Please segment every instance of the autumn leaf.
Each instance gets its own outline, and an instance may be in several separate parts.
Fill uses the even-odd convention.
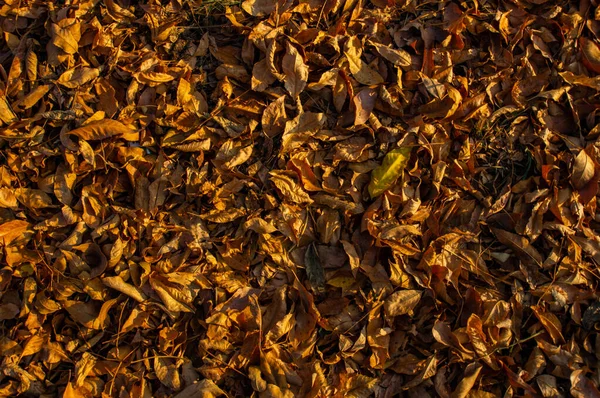
[[[51,25],[53,44],[61,49],[68,54],[74,54],[78,51],[79,41],[81,38],[81,34],[80,23],[74,18],[65,18]]]
[[[600,137],[600,9],[595,2],[512,1],[508,3],[308,0],[46,1],[1,1],[0,102],[0,323],[0,396],[131,397],[352,397],[391,396],[489,398],[500,396],[599,397],[596,331],[600,326],[599,282],[600,242],[598,141]]]
[[[412,148],[407,146],[391,150],[391,151],[386,154],[381,165],[374,169],[371,173],[371,180],[368,187],[369,193],[372,199],[379,196],[385,191],[390,188],[401,175],[408,162]]]
[[[261,122],[262,124],[263,130],[269,137],[273,137],[283,132],[287,118],[285,107],[285,96],[281,96],[266,107],[262,116]]]
[[[52,207],[54,206],[51,198],[48,194],[43,191],[38,189],[24,188],[16,188],[15,191],[15,195],[18,201],[22,204],[32,209],[38,209]]]
[[[313,200],[310,197],[290,176],[284,173],[280,172],[271,172],[271,177],[270,178],[273,183],[282,194],[286,198],[295,203],[301,204],[304,203],[312,203]]]
[[[356,110],[354,125],[359,125],[364,124],[368,119],[374,108],[377,95],[375,90],[370,88],[361,90],[359,93],[357,93],[353,100]]]
[[[67,133],[61,134],[61,138],[65,146],[70,149],[77,150],[75,144],[71,141],[70,136],[74,136],[87,141],[101,140],[112,137],[117,136],[129,141],[135,141],[139,136],[135,131],[116,120],[110,119],[96,121],[70,131]]]
[[[22,220],[13,220],[0,224],[0,241],[4,245],[8,245],[13,243],[18,243],[25,240],[29,239],[33,235],[33,231],[29,222]]]
[[[89,82],[98,77],[100,73],[100,68],[79,67],[81,68],[73,68],[66,71],[61,75],[57,81],[61,85],[71,89],[79,87]]]
[[[594,177],[595,171],[595,163],[592,157],[584,150],[580,150],[574,161],[572,174],[571,175],[571,181],[573,185],[576,189],[581,189]]]
[[[303,91],[306,86],[308,77],[308,67],[304,62],[297,49],[288,42],[286,48],[286,53],[282,60],[282,67],[285,77],[284,81],[285,87],[292,97],[295,98]]]
[[[103,283],[108,287],[116,290],[124,294],[125,294],[139,302],[143,302],[146,298],[144,294],[137,288],[125,282],[122,278],[118,276],[112,277],[106,277],[102,279],[102,283]]]
[[[47,339],[42,334],[32,335],[26,343],[20,356],[23,357],[36,354],[42,349]]]
[[[393,64],[397,66],[406,68],[411,66],[412,62],[412,58],[409,53],[401,49],[394,49],[382,44],[370,41],[369,44],[373,45],[376,49],[379,54],[387,60]]]
[[[16,108],[21,108],[24,110],[31,108],[35,105],[47,94],[51,87],[50,85],[40,85],[27,95],[18,101],[17,101],[12,105]]]
[[[156,377],[160,380],[162,384],[169,388],[173,390],[179,390],[181,387],[181,382],[179,374],[175,365],[171,359],[167,358],[161,358],[158,354],[154,358],[154,370]]]
[[[383,77],[376,71],[370,67],[361,59],[362,51],[362,45],[358,37],[354,36],[347,42],[345,53],[348,60],[350,71],[355,79],[360,83],[366,85],[374,85],[383,83]]]
[[[464,377],[460,381],[456,389],[451,396],[453,398],[466,398],[475,384],[477,380],[479,374],[483,366],[478,363],[471,363],[465,367],[464,372]]]
[[[397,316],[411,313],[415,308],[421,299],[422,291],[414,290],[401,290],[392,294],[386,299],[384,308],[387,316]]]
[[[276,8],[276,3],[272,1],[268,0],[246,0],[241,5],[242,9],[248,13],[253,16],[264,16],[269,14],[273,12]]]
[[[580,37],[578,41],[580,47],[581,47],[583,63],[589,70],[600,74],[600,48],[597,43],[592,40],[588,39],[584,37]]]

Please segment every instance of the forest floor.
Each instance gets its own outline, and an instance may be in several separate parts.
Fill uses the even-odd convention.
[[[600,215],[598,210],[600,113],[600,9],[597,1],[495,0],[418,1],[414,0],[64,0],[60,1],[0,0],[0,397],[303,397],[368,398],[414,397],[475,398],[510,397],[599,397],[600,322]]]

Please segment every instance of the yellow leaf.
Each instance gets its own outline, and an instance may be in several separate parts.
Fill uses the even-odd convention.
[[[13,111],[8,103],[8,102],[4,96],[0,96],[0,121],[1,121],[7,124],[11,123],[17,120],[17,117]]]
[[[471,363],[465,367],[463,376],[458,385],[456,389],[451,396],[453,398],[466,398],[471,390],[475,384],[478,376],[483,366],[478,363]]]
[[[44,97],[51,87],[50,85],[41,85],[36,88],[27,95],[20,100],[14,103],[14,108],[21,108],[24,110],[28,109],[34,106],[38,101]]]
[[[354,284],[356,280],[352,277],[348,277],[340,276],[331,279],[327,281],[327,285],[328,284],[335,287],[341,288],[344,290],[350,289]]]
[[[110,288],[118,291],[129,296],[139,302],[143,302],[147,297],[139,289],[132,285],[127,283],[119,276],[115,276],[113,277],[108,277],[102,278],[103,284]]]
[[[75,54],[78,49],[78,43],[81,38],[81,31],[79,22],[74,18],[66,18],[61,20],[56,24],[52,24],[52,30],[53,44],[61,49],[68,54]]]
[[[23,357],[35,354],[41,350],[46,340],[44,337],[39,334],[32,336],[27,342],[24,347],[21,356]]]
[[[0,243],[4,245],[8,245],[16,241],[18,242],[23,240],[24,238],[32,236],[31,224],[25,221],[21,220],[13,220],[7,222],[0,225]]]
[[[72,89],[77,88],[85,84],[99,76],[101,70],[98,68],[80,67],[82,68],[73,68],[66,71],[61,75],[57,81],[61,85]]]
[[[158,84],[167,82],[171,81],[175,79],[175,77],[166,73],[154,72],[141,72],[136,75],[139,82],[153,86]]]
[[[408,162],[411,151],[411,147],[402,147],[393,150],[387,153],[383,161],[382,165],[373,170],[371,174],[371,180],[368,187],[369,193],[372,199],[379,196],[385,191],[390,188],[401,175]]]
[[[181,381],[176,367],[172,360],[155,356],[154,361],[154,370],[157,377],[163,385],[175,390],[179,390],[181,386]]]
[[[282,194],[285,198],[294,203],[312,203],[313,201],[310,197],[289,175],[284,172],[278,171],[273,171],[269,173],[270,175],[270,179]]]
[[[130,141],[135,141],[134,137],[138,136],[138,140],[140,135],[117,120],[107,119],[98,121],[93,122],[64,134],[61,131],[61,140],[64,146],[71,150],[77,151],[78,148],[73,141],[71,141],[70,136],[75,136],[86,141],[101,140],[115,136],[119,136],[124,139]]]

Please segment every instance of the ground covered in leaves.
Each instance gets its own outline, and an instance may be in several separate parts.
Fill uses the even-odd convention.
[[[0,356],[0,396],[87,397],[472,397],[599,397],[600,311],[597,289],[600,278],[600,217],[598,210],[600,111],[600,11],[595,1],[495,0],[440,1],[390,0],[145,0],[66,0],[60,1],[0,0]]]

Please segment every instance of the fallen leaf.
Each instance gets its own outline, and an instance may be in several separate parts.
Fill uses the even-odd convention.
[[[581,189],[594,177],[595,171],[595,163],[592,157],[584,150],[580,150],[578,155],[575,158],[573,169],[571,176],[571,181],[575,189]]]
[[[241,6],[244,11],[253,16],[258,17],[270,14],[276,9],[276,3],[272,1],[268,0],[245,0]]]
[[[374,169],[371,174],[371,180],[368,187],[369,193],[372,199],[379,196],[393,185],[395,182],[401,175],[409,160],[412,149],[411,147],[406,146],[391,150],[391,151],[386,154],[381,165]]]
[[[600,74],[600,48],[597,43],[592,40],[588,39],[584,37],[580,37],[578,41],[580,47],[581,47],[583,63],[589,70]]]
[[[91,81],[100,75],[100,71],[98,68],[81,67],[77,68],[73,68],[66,71],[61,75],[57,81],[61,85],[71,89],[79,87]]]
[[[286,48],[286,53],[283,58],[282,63],[282,68],[285,76],[284,83],[285,87],[292,97],[296,99],[306,86],[308,77],[308,67],[304,62],[297,49],[288,42]]]
[[[81,36],[80,23],[74,18],[66,18],[60,20],[55,24],[51,24],[52,38],[53,44],[68,54],[73,54],[77,53]]]
[[[416,307],[420,300],[423,292],[418,290],[401,290],[392,294],[386,299],[384,307],[387,316],[397,316],[411,313]]]

